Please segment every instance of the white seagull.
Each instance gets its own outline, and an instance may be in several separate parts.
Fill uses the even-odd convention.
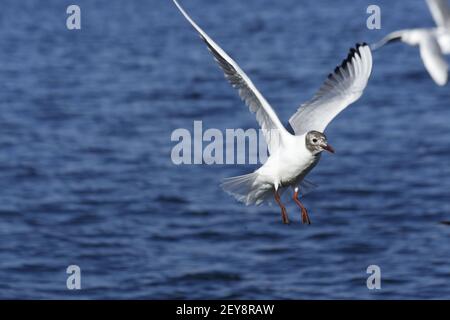
[[[301,106],[289,121],[296,135],[291,134],[286,130],[270,105],[257,89],[248,77],[231,57],[227,54],[190,18],[177,1],[173,0],[180,11],[201,36],[221,68],[231,85],[238,90],[239,94],[251,111],[256,114],[256,118],[263,131],[270,155],[264,165],[252,173],[236,177],[226,178],[222,185],[224,190],[246,205],[259,204],[274,197],[281,209],[283,223],[289,223],[287,212],[280,198],[280,192],[291,186],[294,192],[293,199],[301,210],[302,222],[310,224],[310,220],[306,209],[298,199],[299,193],[303,187],[309,187],[313,185],[303,178],[316,166],[324,149],[334,154],[333,148],[328,144],[326,137],[323,133],[328,124],[346,107],[360,98],[366,86],[372,70],[372,57],[370,47],[366,44],[358,45],[351,49],[346,59],[330,74],[325,82],[312,99]]]
[[[412,46],[419,46],[420,54],[426,69],[434,81],[440,86],[444,86],[448,81],[448,65],[443,54],[450,54],[450,12],[447,0],[426,0],[427,3],[437,27],[433,28],[427,28],[409,29],[392,32],[385,37],[380,41],[371,46],[371,50],[375,50],[386,44],[398,41],[405,43]]]

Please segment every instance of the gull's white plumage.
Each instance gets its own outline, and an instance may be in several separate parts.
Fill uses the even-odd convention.
[[[352,49],[343,63],[334,70],[313,98],[308,102],[302,105],[289,121],[295,132],[294,136],[286,130],[270,105],[257,89],[248,77],[231,57],[227,54],[194,22],[176,0],[173,0],[176,6],[201,36],[231,84],[238,90],[241,97],[249,107],[252,112],[256,113],[257,120],[263,130],[268,146],[270,156],[263,166],[252,173],[238,177],[226,178],[222,184],[223,189],[234,196],[238,200],[248,205],[261,203],[274,195],[278,196],[278,191],[291,186],[297,194],[300,187],[305,191],[314,187],[312,183],[305,180],[305,176],[313,169],[320,159],[320,152],[312,152],[307,145],[306,136],[313,131],[323,132],[329,123],[344,109],[359,98],[367,84],[372,68],[372,58],[370,48],[365,44]]]
[[[332,121],[334,117],[349,105],[359,99],[362,94],[372,70],[372,59],[369,47],[364,47],[358,51],[359,55],[354,53],[353,48],[347,59],[346,63],[336,68],[334,73],[330,74],[322,86],[312,99],[301,106],[295,114],[291,117],[289,121],[294,130],[297,135],[303,134],[312,130],[323,132],[328,124]]]
[[[448,5],[447,0],[426,0],[428,6],[432,16],[438,28],[450,29],[450,10]]]
[[[278,118],[276,114],[270,105],[257,89],[248,77],[231,57],[218,46],[203,30],[196,24],[179,4],[178,2],[174,0],[175,4],[184,16],[198,32],[217,62],[224,72],[226,77],[232,86],[238,90],[239,94],[251,111],[255,113],[257,120],[263,131],[270,152],[275,152],[278,147],[280,139],[280,135],[287,135],[288,133]]]
[[[447,0],[426,0],[430,11],[437,26],[436,28],[429,28],[407,29],[393,32],[384,37],[384,38],[370,47],[375,50],[383,46],[388,43],[395,41],[400,41],[412,46],[419,46],[421,58],[427,71],[436,84],[443,86],[448,82],[448,65],[443,54],[450,54],[450,11]]]

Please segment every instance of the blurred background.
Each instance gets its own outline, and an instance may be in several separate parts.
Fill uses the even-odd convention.
[[[202,120],[204,128],[258,128],[255,120],[226,81],[201,41],[171,1],[141,0],[75,1],[81,8],[81,30],[66,30],[66,9],[73,1],[2,0],[0,24],[0,298],[75,299],[185,299],[371,299],[450,298],[450,227],[440,222],[450,220],[450,125],[450,87],[436,87],[424,68],[417,48],[396,44],[374,53],[374,71],[363,98],[346,110],[328,127],[327,136],[337,151],[335,156],[325,155],[309,179],[321,186],[303,200],[314,224],[303,226],[296,205],[288,203],[292,225],[282,225],[278,206],[244,207],[219,189],[220,179],[249,172],[257,166],[175,166],[171,161],[171,132],[178,127],[192,130],[193,120]],[[310,98],[355,42],[374,42],[395,29],[435,26],[424,1],[365,0],[354,2],[339,0],[270,0],[227,1],[185,0],[180,2],[196,21],[238,62],[286,123],[300,103]],[[371,291],[366,288],[366,268],[373,263],[381,267],[382,289]],[[80,265],[82,290],[66,289],[66,267],[72,264]],[[368,30],[366,8],[372,4],[380,5],[382,30]]]

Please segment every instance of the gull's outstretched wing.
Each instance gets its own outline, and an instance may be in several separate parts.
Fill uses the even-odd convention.
[[[399,31],[395,31],[390,33],[383,38],[379,41],[371,45],[370,48],[372,51],[376,50],[389,43],[395,42],[397,41],[401,41],[404,33],[408,31],[405,30],[401,30]]]
[[[196,30],[204,41],[217,62],[224,72],[225,76],[232,86],[238,90],[240,97],[244,100],[250,111],[256,113],[256,118],[263,131],[268,147],[270,153],[275,152],[281,142],[281,137],[286,134],[289,134],[280,121],[273,109],[257,89],[248,77],[231,57],[223,50],[193,21],[176,0],[172,0],[184,16]]]
[[[296,134],[300,135],[313,130],[323,132],[329,123],[344,109],[349,105],[359,99],[368,82],[372,68],[372,57],[370,49],[368,45],[364,43],[363,45],[356,44],[356,49],[351,48],[347,58],[328,77],[320,89],[310,101],[302,105],[289,121]]]
[[[432,16],[435,22],[438,27],[446,28],[450,28],[450,11],[448,3],[448,0],[426,0],[428,6]]]
[[[424,64],[428,72],[433,79],[438,85],[442,86],[446,84],[448,80],[448,65],[443,55],[440,47],[436,39],[432,34],[428,33],[424,33],[421,37],[420,44],[420,54]]]

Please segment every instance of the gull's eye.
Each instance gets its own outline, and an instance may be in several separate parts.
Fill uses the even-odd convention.
[[[317,143],[319,141],[315,138],[311,141],[313,141],[313,143]]]

